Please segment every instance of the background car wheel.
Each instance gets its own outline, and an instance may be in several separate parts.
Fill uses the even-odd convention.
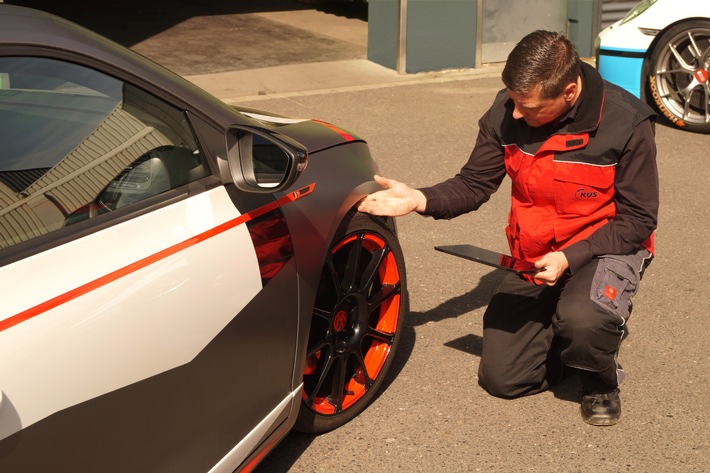
[[[648,84],[649,102],[654,104],[658,111],[676,127],[698,132],[710,133],[710,84],[708,80],[710,69],[710,21],[696,20],[680,24],[670,29],[659,39],[651,57],[651,67]]]
[[[396,236],[380,219],[357,212],[338,232],[326,258],[318,287],[310,331],[304,371],[302,404],[295,428],[301,432],[318,433],[328,431],[343,425],[362,411],[372,399],[387,373],[394,357],[403,324],[407,303],[404,259]]]

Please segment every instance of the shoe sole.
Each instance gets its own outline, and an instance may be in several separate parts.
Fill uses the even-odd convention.
[[[583,416],[583,419],[587,424],[595,426],[610,426],[614,425],[618,423],[620,419],[618,418],[603,417],[597,416],[593,416],[588,418]]]

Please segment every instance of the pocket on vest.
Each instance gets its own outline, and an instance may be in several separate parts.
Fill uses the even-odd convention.
[[[591,216],[613,203],[614,190],[613,186],[615,173],[615,166],[600,167],[579,163],[566,163],[554,162],[554,184],[555,208],[559,216]],[[608,215],[610,211],[604,211],[606,215],[598,217],[604,218],[614,216]]]

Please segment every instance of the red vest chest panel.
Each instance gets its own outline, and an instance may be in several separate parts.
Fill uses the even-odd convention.
[[[575,151],[583,149],[588,145],[588,136],[584,134],[570,135],[555,135],[540,146],[535,154],[524,153],[516,144],[504,145],[506,170],[512,181],[511,209],[506,233],[514,255],[528,259],[536,259],[548,252],[557,250],[584,238],[615,215],[614,188],[615,165],[589,163],[583,156],[575,155]]]
[[[629,102],[618,88],[605,83],[594,69],[583,64],[582,73],[585,90],[573,118],[564,123],[551,135],[542,127],[529,127],[524,121],[513,119],[514,106],[504,89],[499,93],[490,111],[491,132],[496,136],[504,151],[505,168],[512,181],[511,207],[506,231],[512,255],[533,261],[552,251],[558,250],[584,239],[616,216],[615,189],[616,167],[637,124],[653,115],[652,111],[638,102]]]

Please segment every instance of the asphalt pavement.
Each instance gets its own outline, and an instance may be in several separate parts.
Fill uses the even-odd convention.
[[[482,313],[502,277],[502,272],[434,252],[433,245],[471,242],[491,249],[506,250],[504,233],[510,190],[507,182],[480,211],[449,221],[437,221],[412,215],[397,220],[409,278],[411,309],[393,371],[385,390],[364,413],[340,429],[317,437],[291,433],[261,465],[259,472],[328,472],[347,471],[378,472],[708,472],[710,421],[706,412],[710,405],[709,302],[710,284],[704,276],[710,256],[709,213],[704,197],[710,170],[706,159],[710,136],[691,134],[661,125],[657,126],[658,162],[662,191],[656,257],[643,279],[620,358],[629,376],[622,386],[623,414],[620,424],[606,429],[583,424],[579,412],[580,385],[574,377],[547,393],[515,400],[494,399],[477,386],[476,374],[482,346]],[[383,174],[417,186],[429,185],[454,175],[467,158],[476,136],[478,119],[501,87],[499,63],[477,70],[449,71],[403,76],[361,58],[265,68],[224,74],[231,91],[209,82],[218,76],[190,78],[230,102],[292,116],[323,119],[356,131],[366,138]]]
[[[469,243],[505,252],[504,232],[511,191],[508,180],[482,209],[446,222],[412,215],[397,220],[406,262],[411,308],[389,385],[369,408],[358,417],[336,431],[315,437],[292,433],[266,459],[259,471],[300,473],[350,471],[375,472],[702,472],[710,471],[710,423],[707,412],[710,405],[710,354],[709,279],[705,276],[710,255],[710,212],[704,198],[710,175],[707,159],[710,135],[691,134],[659,125],[657,137],[661,198],[656,257],[644,276],[629,324],[630,334],[621,347],[620,361],[629,375],[622,385],[623,416],[618,426],[595,427],[584,424],[579,413],[580,385],[575,377],[544,394],[513,400],[492,398],[477,385],[477,370],[482,347],[482,314],[502,275],[500,271],[433,251],[433,245]],[[478,117],[488,108],[501,84],[498,76],[468,76],[463,72],[452,81],[444,74],[406,83],[342,89],[240,102],[245,105],[296,117],[317,117],[356,131],[367,140],[383,174],[418,187],[436,183],[456,173],[467,157],[475,141]]]
[[[502,276],[502,272],[435,252],[432,246],[469,242],[500,251],[507,249],[503,232],[509,203],[508,181],[481,210],[447,222],[411,215],[397,220],[406,261],[411,307],[393,370],[382,393],[363,414],[336,431],[318,436],[290,433],[258,469],[259,473],[360,471],[368,472],[710,472],[710,408],[709,293],[710,230],[706,188],[710,178],[710,135],[691,134],[659,125],[657,137],[661,198],[656,257],[642,281],[620,358],[629,376],[622,386],[623,415],[619,425],[603,428],[584,425],[579,414],[580,385],[574,377],[547,393],[515,400],[494,399],[477,386],[476,374],[481,350],[481,315]],[[209,0],[141,2],[129,0],[107,16],[140,11],[145,31],[114,33],[115,39],[169,67],[228,102],[298,117],[322,119],[356,131],[366,139],[384,175],[418,186],[430,185],[454,174],[467,158],[476,136],[478,117],[487,109],[500,86],[500,64],[473,70],[449,71],[403,76],[366,60],[367,21],[361,6],[294,2]],[[77,1],[46,2],[52,9],[64,8],[85,23],[97,22],[96,15],[68,8]],[[290,41],[291,53],[278,56]],[[185,11],[173,12],[174,4],[185,6]]]

